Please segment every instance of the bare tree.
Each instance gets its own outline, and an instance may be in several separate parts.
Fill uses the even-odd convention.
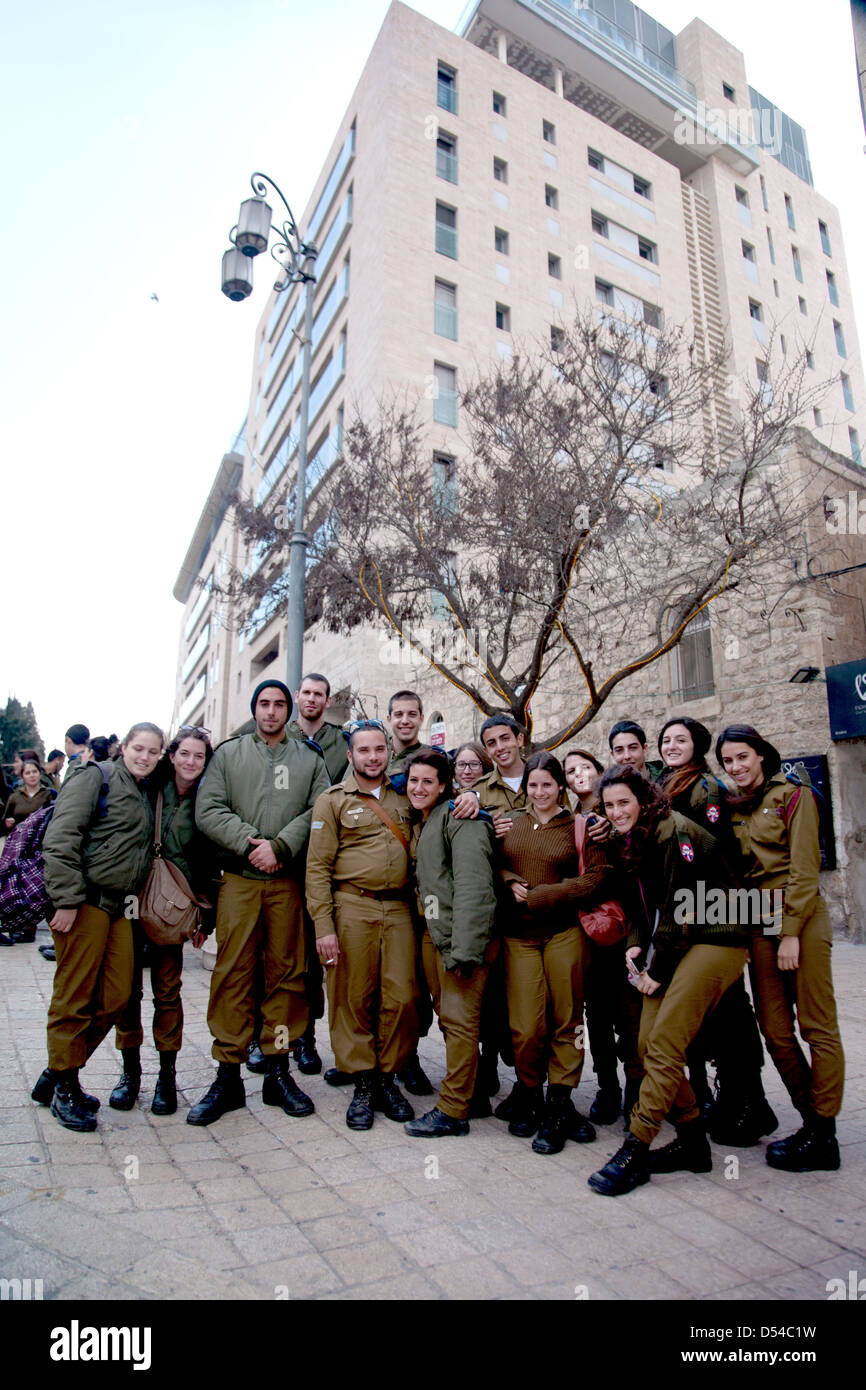
[[[531,730],[528,706],[554,670],[581,691],[574,716],[540,743],[555,748],[591,721],[615,687],[674,648],[696,616],[718,597],[746,584],[760,585],[767,568],[787,561],[805,526],[805,501],[778,460],[804,413],[826,388],[806,388],[803,357],[756,387],[727,377],[727,357],[699,351],[684,328],[659,328],[586,309],[553,336],[549,350],[518,355],[472,383],[461,395],[460,450],[455,463],[434,455],[418,406],[395,400],[383,403],[373,419],[356,418],[346,433],[343,456],[313,499],[320,524],[310,545],[309,618],[344,633],[377,615],[485,715],[505,709]],[[240,502],[237,515],[247,541],[264,551],[280,542],[280,518]],[[235,576],[235,598],[242,594],[248,609],[284,598],[283,583],[266,564],[255,578]]]

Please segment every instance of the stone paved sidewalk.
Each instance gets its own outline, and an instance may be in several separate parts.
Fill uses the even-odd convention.
[[[113,1041],[106,1041],[87,1067],[84,1086],[103,1100],[97,1132],[76,1136],[29,1100],[29,1089],[45,1063],[44,1022],[53,969],[31,944],[0,952],[0,1024],[4,1064],[0,1086],[0,1278],[42,1279],[45,1299],[506,1299],[825,1300],[827,1280],[866,1272],[866,948],[839,944],[833,957],[849,1076],[839,1133],[844,1162],[839,1174],[786,1175],[767,1168],[762,1147],[737,1151],[734,1163],[718,1148],[712,1174],[661,1177],[623,1199],[602,1199],[587,1189],[586,1178],[620,1145],[620,1128],[601,1128],[597,1142],[543,1158],[494,1119],[473,1122],[470,1137],[433,1141],[412,1140],[381,1115],[370,1133],[352,1133],[343,1122],[350,1091],[328,1088],[319,1077],[304,1079],[317,1114],[297,1121],[260,1102],[261,1077],[246,1076],[248,1107],[203,1130],[186,1125],[186,1112],[214,1076],[205,1017],[210,976],[187,947],[184,980],[186,1037],[178,1074],[185,1094],[175,1117],[155,1117],[148,1110],[157,1068],[156,1053],[147,1047],[142,1099],[131,1113],[112,1112],[106,1100],[119,1072]],[[771,1063],[763,1075],[784,1134],[797,1120]],[[443,1042],[436,1032],[422,1043],[422,1059],[435,1084],[443,1075]],[[594,1093],[592,1077],[579,1088],[578,1105],[585,1114]],[[325,1028],[320,1025],[320,1049],[330,1065]],[[503,1094],[513,1074],[502,1069]]]

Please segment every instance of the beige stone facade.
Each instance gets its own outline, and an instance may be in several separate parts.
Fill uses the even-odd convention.
[[[449,372],[458,385],[520,345],[549,344],[551,328],[608,285],[616,308],[659,310],[670,323],[690,323],[710,349],[729,342],[731,382],[755,380],[763,362],[771,382],[783,359],[809,347],[816,381],[832,382],[819,414],[808,419],[787,467],[806,472],[823,496],[846,496],[864,477],[850,460],[866,437],[866,395],[838,213],[809,183],[805,155],[787,152],[799,173],[750,139],[751,99],[744,54],[698,19],[676,36],[676,69],[663,31],[638,15],[631,38],[596,14],[546,0],[479,0],[458,36],[396,2],[389,10],[300,222],[319,247],[313,353],[308,528],[317,525],[315,487],[337,455],[343,423],[394,389],[421,401],[430,418],[429,450],[465,458],[459,423],[447,423]],[[866,648],[863,570],[840,579],[804,584],[778,604],[753,611],[734,598],[714,603],[702,659],[709,644],[711,695],[685,695],[684,657],[666,657],[622,686],[579,740],[602,751],[613,720],[633,716],[655,732],[671,710],[687,711],[713,727],[736,719],[752,721],[788,753],[830,753],[840,863],[861,862],[853,807],[866,804],[863,748],[830,745],[825,685],[791,685],[795,668],[860,658]],[[185,607],[178,665],[176,722],[205,722],[221,739],[247,719],[250,692],[264,674],[285,674],[285,621],[282,615],[241,634],[231,615],[199,587],[221,565],[245,562],[221,500],[239,467],[242,491],[262,499],[284,500],[293,476],[292,449],[300,402],[298,289],[268,301],[259,326],[241,462],[221,465],[174,591]],[[444,716],[449,747],[476,731],[483,716],[386,632],[371,628],[344,638],[310,629],[304,666],[326,672],[340,698],[332,713],[384,715],[389,692],[408,685],[423,695],[426,716]],[[532,704],[536,733],[542,736],[582,703],[581,691],[551,683]],[[814,535],[815,572],[866,561],[863,537]],[[863,909],[852,898],[853,871],[828,877],[839,923],[862,933]],[[782,127],[774,107],[758,132],[771,147]],[[736,402],[736,387],[717,405],[716,429]]]

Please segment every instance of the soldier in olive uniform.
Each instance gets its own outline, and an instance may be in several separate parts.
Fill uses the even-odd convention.
[[[331,1038],[338,1070],[353,1075],[356,1089],[345,1118],[350,1129],[370,1129],[377,1109],[396,1121],[411,1120],[415,1114],[395,1083],[395,1073],[404,1065],[416,1042],[416,945],[408,879],[408,801],[391,786],[385,772],[389,755],[384,730],[378,721],[363,720],[351,730],[349,745],[350,772],[343,782],[321,794],[314,805],[306,877],[307,904],[315,926],[318,952],[326,968]]]

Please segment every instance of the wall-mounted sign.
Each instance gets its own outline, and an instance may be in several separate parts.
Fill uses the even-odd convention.
[[[827,667],[826,672],[829,717],[831,737],[834,741],[866,736],[866,656],[858,660]]]
[[[446,732],[446,727],[445,722],[440,720],[430,724],[430,746],[436,748],[445,748]]]

